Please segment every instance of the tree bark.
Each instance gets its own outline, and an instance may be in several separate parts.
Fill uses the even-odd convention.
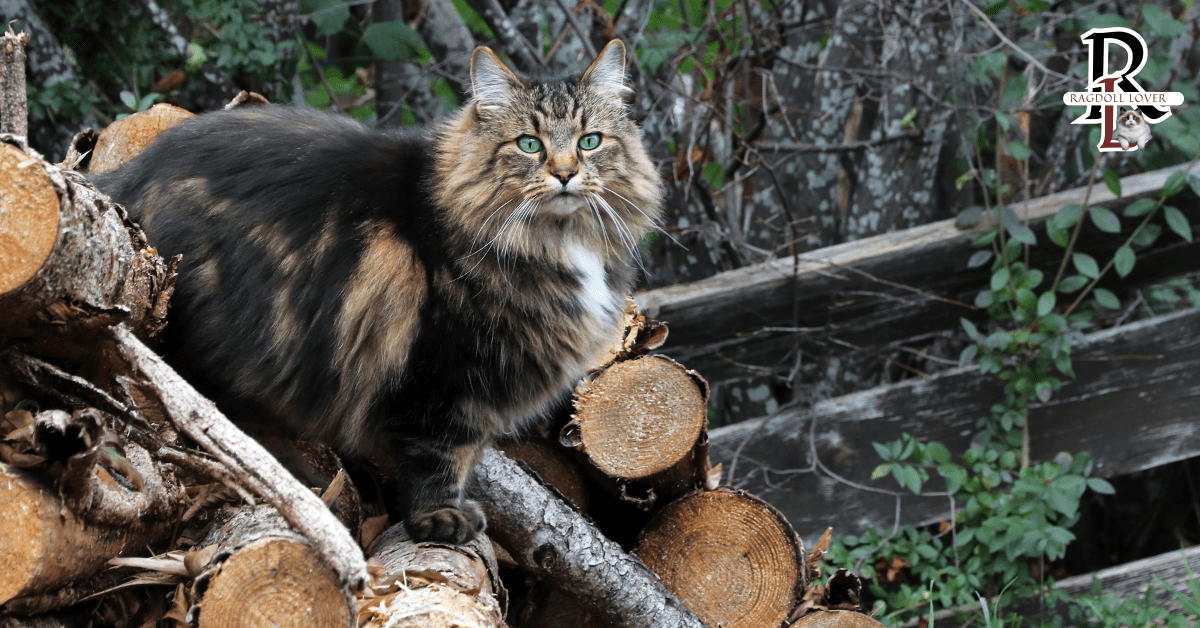
[[[433,54],[446,68],[460,103],[471,96],[472,91],[471,87],[469,61],[476,43],[473,36],[450,0],[422,0],[422,8],[417,25],[418,30]]]
[[[733,628],[751,628],[781,625],[796,606],[806,587],[803,545],[784,517],[767,503],[744,492],[731,489],[719,489],[714,491],[693,493],[676,501],[657,514],[644,529],[635,553],[662,579],[664,585],[709,625]]]
[[[15,136],[0,136],[0,192],[9,200],[0,205],[0,328],[8,339],[28,335],[30,329],[48,324],[67,329],[92,329],[126,321],[139,336],[151,337],[161,329],[174,280],[174,262],[168,266],[148,245],[142,232],[128,221],[123,211],[76,173],[50,165]]]
[[[25,89],[25,64],[26,60],[25,47],[29,37],[26,33],[14,34],[10,31],[2,36],[0,43],[0,133],[9,133],[20,136],[28,136],[27,99]]]
[[[552,580],[556,586],[576,593],[585,609],[602,617],[611,624],[628,628],[646,628],[703,627],[703,623],[677,600],[639,560],[626,553],[616,544],[608,539],[583,517],[541,485],[514,462],[495,450],[487,450],[475,471],[475,478],[469,489],[471,496],[481,501],[489,521],[489,531],[522,567],[535,574]]]

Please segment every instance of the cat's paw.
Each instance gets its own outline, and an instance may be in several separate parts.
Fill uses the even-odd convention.
[[[470,500],[464,502],[457,508],[449,507],[413,514],[405,523],[405,527],[412,539],[418,542],[443,542],[461,545],[472,540],[486,528],[486,520],[478,504]]]

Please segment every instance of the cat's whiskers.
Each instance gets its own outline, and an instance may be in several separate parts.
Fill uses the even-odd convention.
[[[622,200],[626,206],[633,209],[646,218],[650,227],[664,235],[677,245],[687,251],[687,247],[683,245],[672,235],[660,226],[634,203],[619,193],[606,186],[601,186],[605,191],[614,195]]]
[[[598,224],[600,228],[605,244],[606,252],[611,255],[611,251],[603,218],[591,197],[585,197],[585,200],[596,218]]]
[[[611,206],[602,196],[597,195],[596,199],[613,221],[621,237],[626,250],[644,274],[648,274],[641,259],[638,243],[624,221]]]
[[[495,235],[484,245],[474,252],[463,257],[459,260],[465,260],[472,256],[482,253],[478,261],[471,267],[458,276],[454,281],[458,280],[475,270],[487,256],[488,250],[492,249],[496,250],[498,262],[500,261],[500,252],[499,247],[494,246],[504,234],[506,229],[513,220],[516,215],[523,211],[526,205],[530,204],[530,199],[524,199],[513,210],[502,224]],[[493,215],[501,209],[497,208]],[[482,225],[480,231],[482,233]]]

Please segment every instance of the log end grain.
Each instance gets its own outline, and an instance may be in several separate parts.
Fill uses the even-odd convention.
[[[199,615],[199,628],[255,628],[269,626],[301,626],[343,628],[350,624],[350,613],[343,590],[335,573],[324,565],[309,546],[298,541],[268,537],[249,544],[228,558],[211,580],[205,592]]]
[[[121,551],[125,541],[119,531],[97,529],[82,523],[64,507],[57,494],[25,472],[0,464],[0,566],[0,604],[19,596],[45,592],[67,584],[79,576],[89,574]]]
[[[666,357],[653,355],[614,364],[604,371],[583,391],[577,394],[575,419],[565,428],[563,439],[565,443],[578,445],[599,470],[612,477],[628,480],[639,480],[663,472],[690,456],[707,421],[707,390],[688,370]]]
[[[672,503],[652,519],[643,531],[635,553],[660,577],[664,585],[708,625],[732,628],[779,627],[796,605],[803,583],[803,552],[795,533],[778,512],[764,502],[741,491],[720,489],[715,491],[693,493]]]
[[[104,129],[99,135],[89,166],[90,173],[97,174],[115,170],[149,146],[162,132],[193,116],[190,112],[172,105],[160,103],[145,111],[139,112],[115,122]]]
[[[20,286],[37,273],[50,256],[57,238],[59,225],[59,202],[55,187],[40,162],[14,146],[6,144],[0,147],[0,295]]]
[[[791,624],[788,628],[882,628],[882,624],[869,616],[860,612],[844,610],[831,610],[829,611],[813,611]]]

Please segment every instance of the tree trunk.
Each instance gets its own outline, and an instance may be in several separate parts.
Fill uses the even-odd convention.
[[[662,580],[663,584],[710,626],[745,628],[781,625],[798,603],[806,587],[804,568],[805,558],[802,543],[784,517],[767,503],[744,492],[731,489],[719,489],[714,491],[693,493],[673,503],[656,515],[644,529],[636,553]]]
[[[522,568],[551,581],[560,588],[574,592],[585,609],[605,619],[608,623],[625,628],[667,628],[682,627],[701,628],[704,624],[677,600],[640,561],[626,553],[615,543],[609,540],[582,516],[545,488],[516,464],[495,450],[487,450],[475,471],[475,480],[468,489],[472,497],[481,501],[488,518],[490,532]]]

